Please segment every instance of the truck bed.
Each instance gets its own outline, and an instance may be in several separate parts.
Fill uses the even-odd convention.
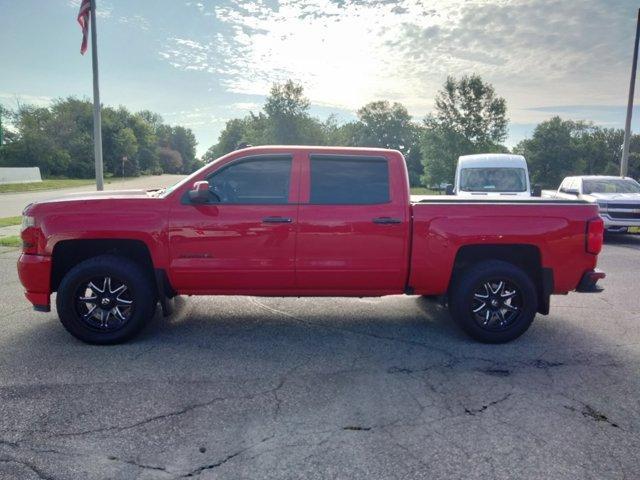
[[[553,293],[564,294],[576,288],[584,272],[595,269],[597,257],[585,251],[585,226],[588,220],[599,217],[597,206],[584,201],[531,198],[515,199],[458,199],[453,196],[411,196],[411,206],[413,222],[409,286],[417,293],[427,295],[438,295],[447,291],[456,258],[460,251],[467,246],[473,246],[475,257],[481,256],[483,247],[487,252],[494,246],[515,245],[529,247],[521,251],[524,258],[538,255],[543,268],[553,272]]]
[[[450,204],[448,203],[463,204],[473,203],[508,204],[514,203],[521,204],[540,204],[544,205],[555,204],[561,204],[565,205],[570,204],[588,205],[591,203],[582,200],[557,198],[549,194],[548,196],[540,197],[531,197],[527,198],[514,196],[510,197],[490,198],[479,195],[477,198],[461,198],[454,195],[410,195],[410,204],[422,204],[429,203]]]

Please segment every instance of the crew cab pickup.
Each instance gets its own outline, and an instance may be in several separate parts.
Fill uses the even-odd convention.
[[[49,311],[51,292],[56,292],[58,318],[70,333],[87,343],[106,344],[124,341],[135,335],[153,315],[159,303],[165,314],[171,312],[171,298],[177,295],[336,296],[378,296],[403,294],[445,297],[454,320],[475,339],[486,342],[506,342],[526,332],[536,313],[548,314],[551,294],[599,290],[595,283],[605,275],[595,269],[603,238],[603,223],[596,205],[574,200],[510,199],[463,199],[445,196],[411,198],[405,160],[399,151],[362,148],[269,146],[240,149],[216,160],[170,188],[162,190],[87,193],[28,205],[24,211],[22,236],[23,250],[18,262],[19,277],[35,310]]]
[[[626,177],[602,176],[575,176],[564,178],[557,191],[548,191],[542,195],[549,198],[564,199],[578,199],[597,204],[607,233],[619,233],[640,234],[640,184],[632,178]]]

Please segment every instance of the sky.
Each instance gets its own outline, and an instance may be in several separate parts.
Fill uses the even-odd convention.
[[[291,79],[301,82],[311,102],[311,113],[323,119],[333,113],[340,122],[355,119],[357,109],[369,102],[382,99],[403,103],[418,122],[432,110],[434,97],[448,75],[481,74],[507,101],[510,124],[507,146],[531,135],[536,124],[557,114],[566,119],[589,120],[606,127],[623,127],[625,114],[638,3],[630,0],[513,0],[97,0],[101,98],[104,105],[123,105],[133,111],[147,109],[160,113],[167,123],[189,126],[197,136],[200,156],[215,142],[226,121],[261,109],[271,84]],[[76,16],[80,0],[0,0],[0,103],[14,109],[18,102],[45,105],[65,96],[92,99],[91,58],[79,54],[81,35]],[[640,126],[640,106],[634,110],[634,131]]]

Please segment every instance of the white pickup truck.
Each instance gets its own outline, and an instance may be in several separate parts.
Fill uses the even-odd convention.
[[[455,185],[447,187],[447,194],[454,194],[460,197],[500,198],[505,197],[532,197],[532,191],[528,171],[527,162],[523,156],[510,154],[478,154],[474,155],[467,155],[459,157],[455,175]]]
[[[626,177],[604,176],[573,176],[564,178],[557,191],[543,191],[543,197],[561,199],[584,200],[598,204],[601,217],[604,221],[606,231],[610,233],[627,233],[640,234],[640,184],[632,178]]]

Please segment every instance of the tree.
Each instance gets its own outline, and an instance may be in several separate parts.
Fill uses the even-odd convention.
[[[289,80],[283,84],[273,84],[264,107],[264,111],[268,120],[267,127],[268,143],[275,144],[314,144],[322,141],[323,131],[321,124],[308,113],[310,102],[304,95],[304,90],[302,86]]]
[[[180,126],[173,127],[168,125],[159,125],[157,132],[161,146],[166,149],[177,151],[180,155],[182,167],[180,171],[175,173],[190,173],[199,168],[200,163],[196,158],[196,147],[197,143],[195,136],[191,130]]]
[[[452,77],[448,77],[442,89],[437,95],[435,101],[435,111],[426,117],[424,123],[424,132],[421,144],[422,150],[422,161],[425,173],[423,180],[427,185],[439,185],[440,183],[453,181],[455,166],[458,157],[463,154],[504,152],[508,150],[500,144],[506,139],[508,122],[506,115],[506,100],[496,95],[493,86],[485,82],[478,75],[464,76],[459,81]]]
[[[153,174],[162,173],[159,161],[159,152],[158,139],[155,133],[156,126],[141,111],[128,118],[128,128],[134,133],[138,147],[137,151],[132,160],[138,165],[141,174]]]
[[[405,157],[409,173],[411,186],[419,185],[422,172],[421,156],[419,140],[420,136],[420,127],[414,123],[406,108],[400,103],[391,103],[387,101],[378,101],[369,103],[357,111],[359,122],[353,126],[351,130],[356,146],[364,146],[394,149],[401,151]]]
[[[304,95],[304,89],[301,84],[297,84],[291,80],[289,80],[283,84],[273,84],[269,96],[266,101],[264,108],[265,113],[271,118],[284,117],[293,118],[307,115],[310,104],[309,100]]]
[[[507,135],[506,100],[496,96],[493,86],[485,82],[477,75],[465,76],[458,80],[451,76],[447,78],[443,88],[436,97],[435,102],[436,108],[434,116],[436,122],[440,125],[452,130],[477,145],[498,143],[504,141]]]
[[[203,158],[204,161],[210,161],[234,150],[242,143],[254,145],[293,144],[322,145],[327,143],[327,125],[309,115],[309,101],[304,95],[303,87],[290,80],[282,84],[274,84],[265,102],[264,111],[256,114],[252,112],[243,118],[229,120],[220,134],[218,142],[207,150]]]
[[[4,142],[4,133],[3,122],[3,118],[7,113],[6,109],[1,105],[0,106],[0,150]]]
[[[63,176],[79,178],[94,177],[93,127],[92,104],[88,101],[70,97],[55,100],[49,108],[19,105],[16,111],[11,113],[12,132],[7,137],[7,144],[2,150],[0,166],[38,166],[44,176]],[[161,145],[180,152],[180,161],[167,162],[170,166],[180,163],[179,173],[189,173],[200,165],[195,156],[196,139],[191,130],[178,126],[173,127],[163,124],[162,119],[159,115],[149,111],[144,111],[133,114],[123,107],[115,108],[104,106],[103,111],[103,155],[106,174],[122,176],[124,157],[124,175],[129,176],[152,173],[162,173],[159,150]]]
[[[608,129],[596,126],[588,122],[564,120],[556,116],[537,125],[531,138],[521,141],[514,150],[527,158],[533,182],[549,188],[556,188],[565,176],[586,174],[603,175],[615,175],[619,174],[621,150],[624,134],[622,129]],[[629,174],[637,177],[640,173],[640,136],[634,134],[631,139]]]
[[[180,173],[183,168],[183,158],[179,152],[168,147],[162,147],[160,150],[160,164],[164,172],[173,174]]]

